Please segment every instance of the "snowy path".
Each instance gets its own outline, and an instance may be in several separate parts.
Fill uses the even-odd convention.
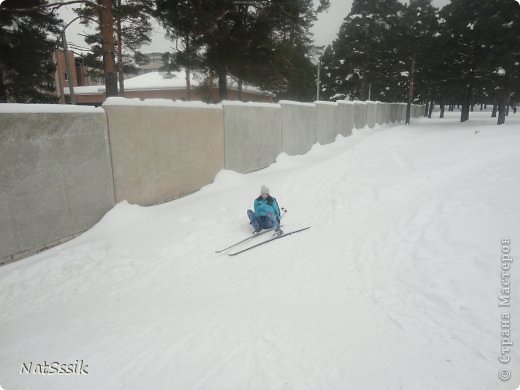
[[[7,389],[451,389],[515,389],[520,380],[520,289],[512,291],[512,337],[517,343],[508,366],[514,377],[505,385],[498,380],[500,337],[500,238],[511,237],[513,258],[520,250],[520,117],[509,117],[507,126],[497,127],[487,113],[473,113],[470,123],[458,124],[456,113],[443,120],[420,119],[413,127],[390,126],[358,131],[327,146],[316,145],[306,156],[282,156],[268,169],[245,175],[222,170],[215,183],[186,198],[150,208],[119,204],[95,227],[77,239],[39,255],[0,268],[0,385]],[[232,258],[213,251],[249,234],[245,213],[263,183],[289,211],[283,222],[287,230],[312,224],[312,229]],[[19,374],[23,362],[73,362],[81,360],[88,364],[89,375],[51,376]],[[520,282],[520,265],[512,263],[512,284]]]

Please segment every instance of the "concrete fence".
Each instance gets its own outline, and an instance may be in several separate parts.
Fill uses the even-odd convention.
[[[115,203],[106,116],[104,110],[91,108],[70,110],[65,106],[53,106],[54,112],[38,112],[44,106],[32,105],[8,105],[0,106],[0,264],[27,256],[60,243],[92,227]]]
[[[102,109],[54,105],[28,105],[0,104],[0,240],[0,264],[28,256],[67,240],[92,227],[114,204],[123,200],[142,205],[151,205],[167,201],[195,191],[212,182],[218,171],[224,168],[245,173],[268,167],[282,151],[290,155],[305,154],[316,143],[326,144],[333,142],[338,134],[349,136],[354,128],[374,127],[377,123],[404,122],[407,104],[370,102],[330,102],[302,103],[285,101],[275,104],[224,102],[220,105],[212,105],[155,100],[146,101],[113,98],[107,100]],[[412,117],[422,117],[424,106],[412,106]]]
[[[194,191],[211,182],[217,173],[224,168],[224,125],[221,105],[215,105],[180,103],[175,104],[167,102],[164,106],[159,102],[143,102],[118,98],[108,100],[103,106],[107,114],[112,158],[116,203],[123,200],[142,205],[151,205],[167,201]]]
[[[257,103],[223,102],[225,135],[225,169],[233,170],[241,173],[245,173],[261,169],[270,165],[281,152],[282,126],[282,113],[280,104]]]
[[[282,116],[282,131],[281,150],[289,155],[298,155],[307,153],[316,142],[316,119],[315,104],[307,103],[300,103],[289,101],[280,101]]]
[[[339,133],[338,112],[338,103],[328,102],[315,102],[316,110],[316,122],[315,126],[316,136],[316,142],[323,145],[334,142],[335,138]]]
[[[351,135],[353,129],[355,125],[354,116],[354,103],[346,101],[338,101],[338,129],[340,134],[346,137]]]

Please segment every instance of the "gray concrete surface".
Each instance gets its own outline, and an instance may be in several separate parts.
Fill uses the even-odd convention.
[[[225,137],[225,167],[236,172],[245,173],[265,168],[274,162],[277,156],[281,153],[282,137],[282,113],[281,106],[277,104],[255,103],[223,102]]]
[[[180,104],[167,106],[155,106],[148,103],[142,105],[126,105],[104,104],[103,108],[107,111],[112,157],[116,202],[126,200],[132,204],[151,205],[167,201],[195,191],[212,182],[218,171],[224,168],[224,133],[222,108],[220,106],[202,105],[192,107]]]
[[[366,101],[367,111],[367,119],[366,124],[371,128],[372,128],[376,125],[377,121],[377,102],[369,101],[367,103]]]
[[[282,126],[281,124],[282,138],[281,151],[291,155],[299,155],[307,153],[316,141],[316,109],[314,103],[301,103],[289,101],[280,101],[282,113]]]
[[[386,122],[384,122],[385,112],[385,103],[380,102],[376,102],[376,124],[381,125],[382,125]]]
[[[338,119],[338,104],[334,102],[325,102],[319,101],[315,102],[316,108],[316,142],[323,145],[334,142],[339,132]]]
[[[391,119],[391,103],[384,103],[384,124],[389,124],[392,122]]]
[[[366,102],[360,101],[354,101],[354,122],[355,128],[359,129],[364,128],[367,124],[367,106]]]
[[[390,122],[393,123],[397,122],[398,120],[398,104],[396,103],[391,103],[390,108]]]
[[[92,227],[115,204],[106,117],[104,111],[93,109],[89,112],[45,113],[0,113],[0,242],[0,263],[12,261],[57,244]]]
[[[338,101],[338,123],[339,133],[344,136],[350,136],[354,127],[354,103],[349,101]]]

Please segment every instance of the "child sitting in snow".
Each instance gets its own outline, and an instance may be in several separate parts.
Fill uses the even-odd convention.
[[[261,194],[254,202],[254,210],[248,210],[247,213],[255,234],[259,232],[263,229],[267,229],[274,228],[275,234],[280,235],[284,233],[280,228],[280,220],[281,216],[279,207],[276,199],[269,194],[269,190],[265,185],[261,185]]]

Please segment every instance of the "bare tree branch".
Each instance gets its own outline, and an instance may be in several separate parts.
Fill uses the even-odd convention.
[[[48,4],[36,7],[28,8],[13,8],[10,10],[17,11],[30,11],[39,10],[47,8],[51,8],[53,12],[54,11],[64,6],[75,4],[86,4],[98,9],[100,9],[105,8],[101,5],[95,2],[88,0],[73,0],[69,1],[61,2],[56,3]]]

